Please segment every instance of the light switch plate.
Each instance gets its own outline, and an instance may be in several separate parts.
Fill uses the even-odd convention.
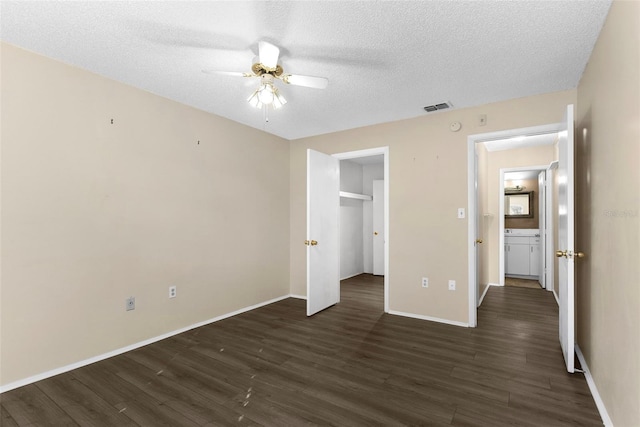
[[[464,219],[465,217],[465,208],[458,208],[457,217],[459,219]]]

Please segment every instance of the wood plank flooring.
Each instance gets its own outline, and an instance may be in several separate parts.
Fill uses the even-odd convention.
[[[520,287],[538,289],[542,289],[542,287],[538,280],[529,279],[525,279],[510,277],[505,277],[504,281],[504,285],[507,286]]]
[[[342,282],[341,303],[307,319],[304,300],[289,299],[163,340],[143,348],[2,394],[0,398],[2,426],[230,426],[242,425],[289,426],[320,425],[355,426],[447,425],[464,426],[594,426],[603,425],[582,374],[566,374],[557,336],[557,306],[552,295],[544,290],[491,287],[478,314],[479,328],[471,329],[383,314],[383,278],[362,275]]]

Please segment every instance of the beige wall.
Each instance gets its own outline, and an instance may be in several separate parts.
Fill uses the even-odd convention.
[[[578,87],[576,170],[577,198],[577,249],[586,252],[586,258],[577,262],[577,278],[576,285],[578,304],[577,319],[578,343],[584,354],[599,391],[615,426],[619,427],[640,425],[640,253],[640,11],[640,2],[614,1],[606,22]]]
[[[486,233],[487,263],[488,270],[487,275],[488,283],[500,284],[500,258],[499,254],[500,234],[499,207],[500,200],[503,196],[500,192],[500,169],[533,166],[548,166],[556,157],[554,145],[539,146],[489,152],[487,156],[487,170],[486,187],[480,187],[480,192],[486,195],[487,203],[487,208],[485,220]],[[571,92],[571,97],[567,99],[563,109],[566,110],[566,105],[575,103],[575,92]],[[546,124],[562,121],[563,112],[561,111],[554,121],[550,121]]]
[[[441,112],[412,119],[297,140],[290,142],[291,232],[291,293],[306,294],[305,238],[306,224],[306,148],[312,148],[329,154],[383,146],[390,146],[390,216],[389,245],[390,257],[389,276],[390,286],[389,305],[392,310],[468,323],[467,220],[456,219],[457,207],[467,207],[467,135],[560,122],[567,105],[576,101],[573,90],[484,105],[480,107]],[[463,126],[461,131],[454,133],[449,130],[449,123],[459,120]],[[486,114],[488,125],[481,127],[476,125],[479,114]],[[457,290],[453,292],[447,290],[447,279],[457,280]],[[422,288],[420,279],[424,276],[429,277],[429,288]]]
[[[1,385],[7,384],[289,293],[289,143],[284,140],[2,43],[1,85],[2,167]],[[136,310],[125,313],[125,298],[136,296]],[[177,285],[177,299],[168,299],[168,286]]]

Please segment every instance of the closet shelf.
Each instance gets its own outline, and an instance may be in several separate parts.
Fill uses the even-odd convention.
[[[340,196],[340,197],[370,201],[372,200],[372,196],[354,193],[342,191],[339,192]]]

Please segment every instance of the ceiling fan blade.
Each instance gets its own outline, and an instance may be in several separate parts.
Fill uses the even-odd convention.
[[[202,72],[208,74],[213,74],[229,76],[238,77],[258,77],[257,75],[250,73],[239,72],[225,71],[213,70],[207,69],[203,69]]]
[[[260,63],[265,67],[272,70],[276,68],[280,50],[274,45],[268,42],[264,41],[259,41],[259,55]]]
[[[328,79],[323,77],[308,76],[298,75],[286,75],[281,79],[286,83],[293,85],[306,87],[320,89],[325,89],[328,84]]]

